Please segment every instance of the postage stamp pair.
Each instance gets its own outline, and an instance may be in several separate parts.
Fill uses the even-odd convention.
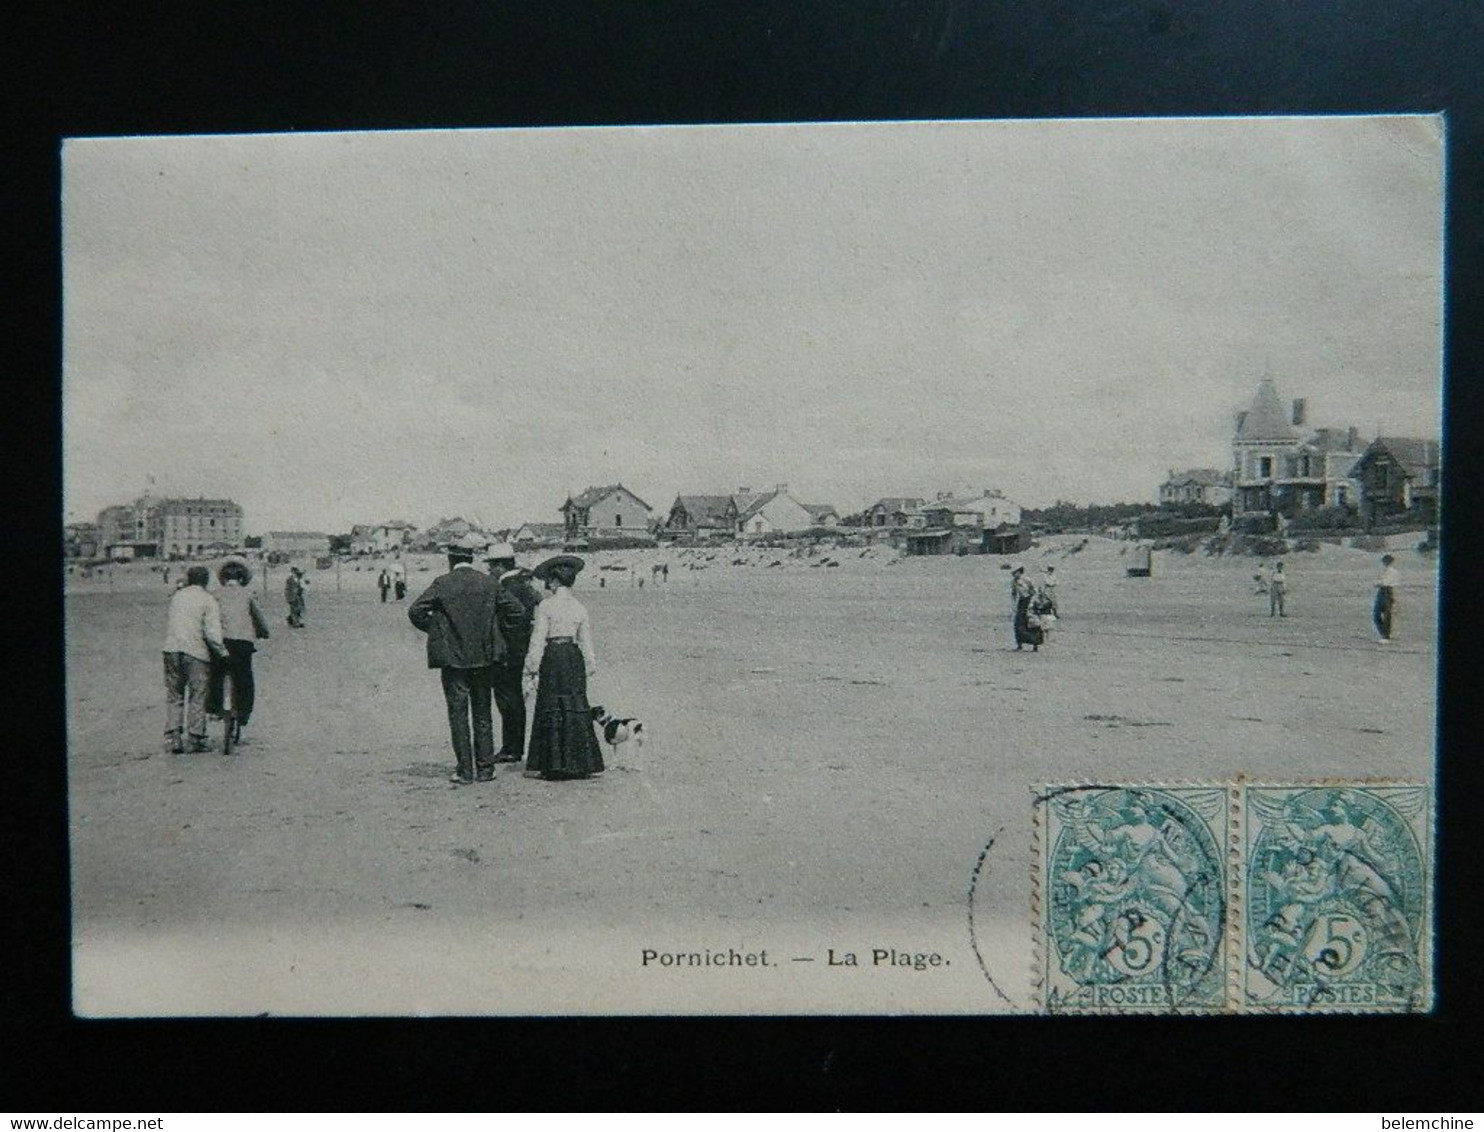
[[[1429,786],[1370,781],[1267,784],[1240,781],[1228,784],[1066,785],[1037,791],[1033,913],[1037,931],[1036,977],[1040,1008],[1049,1013],[1209,1012],[1425,1012],[1431,1008],[1432,795]]]

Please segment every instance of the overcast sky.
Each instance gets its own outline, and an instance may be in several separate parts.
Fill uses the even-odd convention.
[[[248,529],[348,530],[352,523],[465,515],[492,526],[553,520],[568,491],[620,480],[661,511],[676,495],[788,484],[798,498],[854,511],[880,497],[997,486],[1023,504],[1151,499],[1169,467],[1228,466],[1232,416],[1270,375],[1284,398],[1308,397],[1311,423],[1436,437],[1439,417],[1442,127],[1439,118],[1006,122],[428,132],[71,140],[64,149],[64,505],[69,522],[140,494],[151,475],[160,494],[228,495],[246,507]]]

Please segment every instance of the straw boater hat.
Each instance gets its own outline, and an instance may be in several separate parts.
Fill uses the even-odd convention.
[[[229,567],[239,568],[244,574],[244,584],[248,584],[252,581],[254,574],[251,564],[244,558],[238,555],[232,555],[223,560],[216,571],[219,579]]]
[[[511,544],[506,542],[491,544],[484,556],[486,561],[505,559],[513,560],[517,554]]]
[[[532,572],[535,577],[544,581],[549,577],[552,569],[565,566],[571,569],[574,573],[579,572],[585,567],[585,561],[571,554],[560,554],[547,559],[540,563]]]

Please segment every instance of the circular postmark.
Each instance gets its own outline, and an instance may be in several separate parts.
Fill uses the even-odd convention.
[[[1055,791],[1040,800],[1048,808],[1041,913],[1046,1004],[1050,1010],[1137,1010],[1220,1009],[1224,1003],[1226,910],[1222,841],[1212,824],[1220,820],[1224,796],[1217,790],[1087,785]]]

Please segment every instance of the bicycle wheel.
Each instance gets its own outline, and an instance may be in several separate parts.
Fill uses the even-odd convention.
[[[222,687],[222,717],[224,725],[223,748],[223,755],[232,755],[236,734],[235,689],[232,673],[229,669],[224,675]]]

